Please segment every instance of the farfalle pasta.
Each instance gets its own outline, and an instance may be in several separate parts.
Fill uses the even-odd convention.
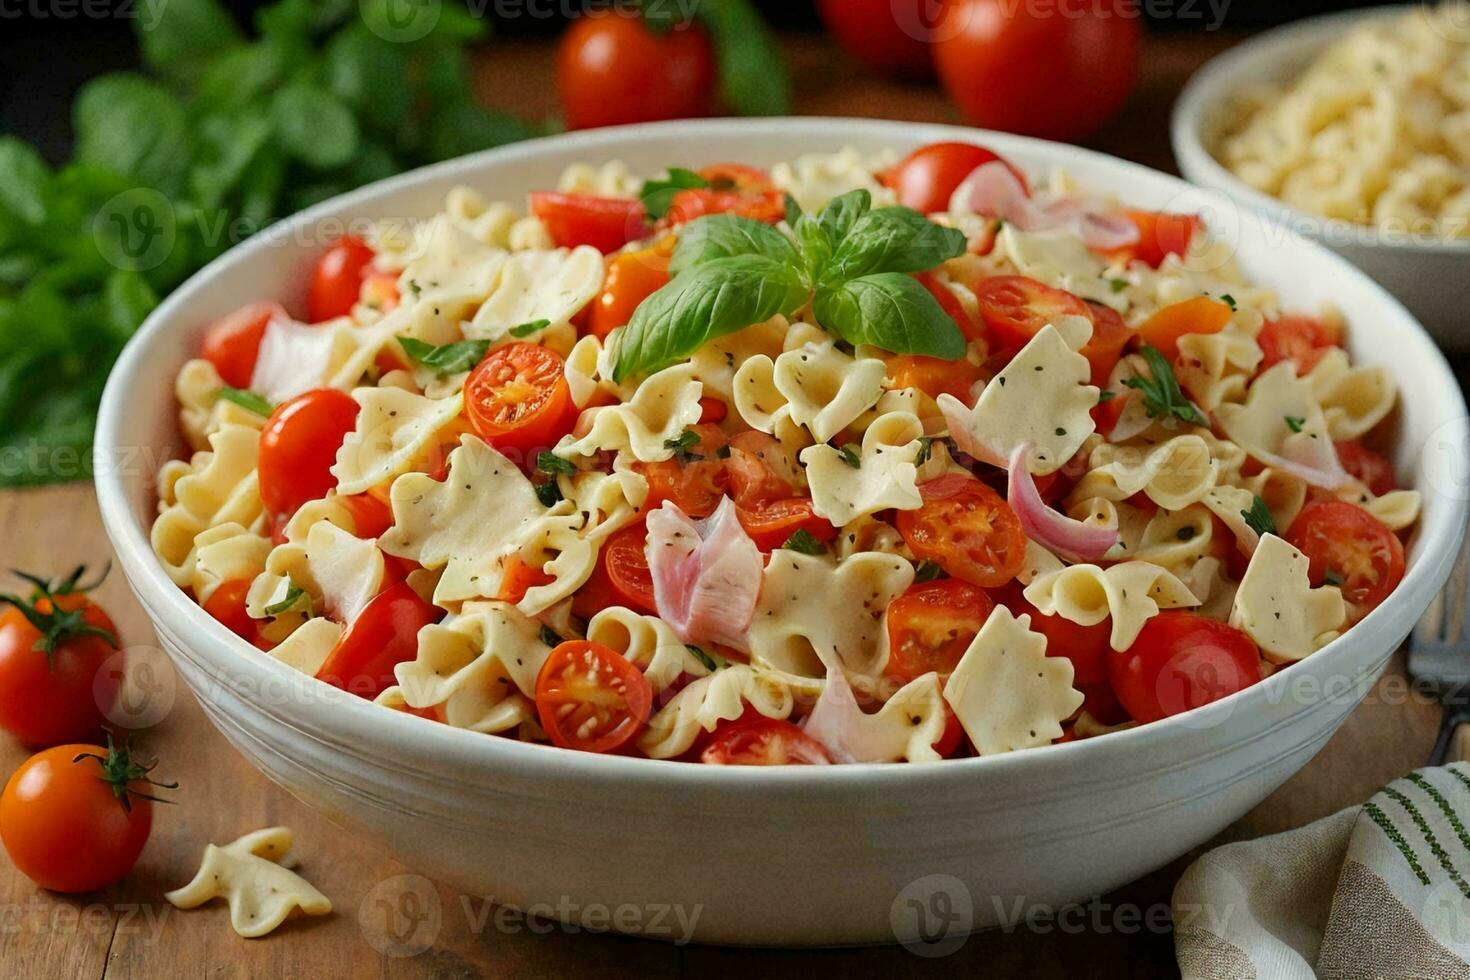
[[[925,763],[1101,736],[1230,694],[1326,646],[1387,598],[1405,570],[1401,536],[1413,533],[1420,502],[1382,455],[1397,395],[1385,369],[1352,363],[1336,313],[1293,314],[1243,278],[1197,216],[1131,210],[1055,174],[1026,183],[997,159],[924,196],[948,209],[924,215],[903,205],[904,163],[841,150],[764,170],[735,163],[638,177],[616,160],[573,167],[527,202],[496,201],[486,188],[457,188],[426,222],[379,224],[370,241],[334,244],[372,258],[358,270],[325,261],[312,272],[352,301],[302,322],[273,302],[251,305],[215,329],[257,329],[259,352],[208,343],[176,376],[180,429],[191,455],[161,468],[152,545],[173,580],[247,641],[239,655],[268,657],[397,713],[486,735],[571,749],[715,764]],[[1211,672],[1188,699],[1160,700],[1159,664]]]

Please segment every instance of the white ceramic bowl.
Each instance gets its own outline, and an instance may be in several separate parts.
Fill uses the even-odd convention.
[[[1440,353],[1398,303],[1341,259],[1248,215],[1235,230],[1244,268],[1300,307],[1334,302],[1351,313],[1355,356],[1391,366],[1403,391],[1398,465],[1425,493],[1423,520],[1411,548],[1408,575],[1394,596],[1344,639],[1243,693],[1165,722],[1088,741],[944,764],[759,769],[723,768],[583,754],[461,731],[376,707],[292,671],[226,632],[168,580],[147,544],[155,508],[154,474],[134,462],[177,450],[172,378],[210,320],[252,299],[300,296],[314,246],[335,219],[432,215],[451,186],[467,182],[500,199],[549,185],[567,163],[621,158],[636,172],[734,159],[761,164],[850,145],[868,153],[942,140],[980,140],[1034,171],[1062,164],[1088,185],[1157,208],[1186,189],[1174,178],[1074,147],[953,127],[832,119],[679,122],[568,135],[475,155],[390,180],[321,205],[228,252],[169,297],[128,345],[108,384],[99,424],[98,498],[122,567],[180,672],[215,724],[260,770],[332,819],[384,845],[408,865],[475,894],[589,920],[615,906],[698,912],[696,938],[723,943],[838,944],[892,941],[916,929],[912,900],[946,892],[955,916],[924,921],[958,930],[991,924],[1016,901],[1058,903],[1105,891],[1152,870],[1210,837],[1259,802],[1314,755],[1366,691],[1447,575],[1466,519],[1463,484],[1454,482],[1444,457],[1461,458],[1467,435],[1464,401]],[[623,925],[656,934],[651,914]]]
[[[1406,16],[1411,6],[1394,6],[1352,11],[1309,19],[1260,34],[1211,60],[1191,78],[1172,110],[1171,139],[1180,170],[1188,180],[1276,218],[1303,235],[1333,248],[1396,296],[1446,349],[1470,349],[1470,316],[1458,292],[1445,285],[1470,279],[1470,241],[1454,242],[1380,233],[1372,228],[1314,215],[1294,208],[1251,187],[1228,170],[1214,155],[1233,120],[1238,94],[1251,85],[1286,82],[1298,75],[1327,45],[1341,37],[1345,29],[1367,20]]]

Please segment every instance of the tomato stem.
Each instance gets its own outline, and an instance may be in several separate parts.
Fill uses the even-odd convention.
[[[7,603],[15,607],[41,635],[32,648],[45,654],[49,662],[57,647],[68,640],[83,636],[97,636],[113,647],[118,647],[117,637],[112,631],[89,623],[85,617],[86,604],[71,610],[63,608],[56,598],[92,589],[100,584],[110,569],[110,562],[95,582],[83,585],[80,581],[85,572],[85,565],[80,565],[65,578],[56,582],[15,569],[13,573],[33,585],[30,598],[26,599],[10,594],[0,593],[0,603]]]
[[[159,788],[172,790],[178,788],[178,782],[163,782],[152,779],[150,774],[158,763],[157,758],[145,763],[135,759],[126,738],[120,746],[114,743],[112,732],[107,732],[107,751],[105,756],[94,753],[80,753],[72,759],[73,763],[79,763],[84,759],[97,760],[103,772],[98,778],[107,783],[126,812],[131,812],[131,798],[135,797],[159,803],[171,803],[175,802],[133,788],[132,784],[140,781]]]

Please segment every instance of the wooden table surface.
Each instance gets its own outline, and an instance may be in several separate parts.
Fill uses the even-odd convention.
[[[131,878],[94,896],[62,897],[40,891],[0,859],[0,973],[17,978],[264,977],[306,975],[410,977],[747,976],[753,971],[792,976],[815,970],[860,976],[907,976],[942,972],[1002,976],[1164,977],[1177,975],[1169,932],[1096,929],[1040,935],[1021,930],[974,935],[952,956],[928,961],[897,947],[844,951],[772,951],[677,947],[613,936],[529,929],[526,923],[493,918],[482,900],[429,884],[395,861],[346,837],[246,764],[206,721],[192,696],[180,685],[172,708],[144,743],[163,760],[158,773],[181,783],[174,806],[156,808],[154,833]],[[1363,799],[1380,785],[1424,763],[1440,716],[1436,704],[1406,693],[1399,658],[1377,688],[1306,769],[1222,835],[1232,840],[1289,829]],[[295,829],[303,873],[333,901],[336,910],[325,918],[293,921],[266,939],[246,941],[233,934],[223,905],[179,913],[160,896],[191,878],[206,842],[225,843],[248,831],[279,823]],[[0,494],[0,534],[7,566],[54,572],[111,555],[89,485]],[[817,39],[794,39],[787,44],[797,83],[797,109],[804,114],[855,115],[950,122],[954,115],[934,88],[875,80]],[[1090,145],[1165,169],[1173,169],[1167,141],[1167,112],[1185,77],[1233,38],[1204,35],[1154,39],[1146,49],[1142,81],[1131,105]],[[548,46],[495,45],[481,59],[478,89],[485,101],[530,114],[555,111]],[[438,930],[431,949],[396,959],[380,952],[385,906],[406,890],[435,891],[439,900]],[[1112,909],[1165,907],[1185,858],[1100,900],[1101,921],[1112,922]],[[128,646],[154,644],[151,627],[118,574],[99,593]],[[0,736],[0,775],[7,776],[26,756],[22,749]]]

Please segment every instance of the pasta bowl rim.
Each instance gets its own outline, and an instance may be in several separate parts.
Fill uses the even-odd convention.
[[[1170,119],[1170,139],[1183,178],[1209,189],[1217,190],[1309,238],[1336,247],[1371,249],[1378,248],[1429,255],[1470,257],[1470,238],[1459,240],[1423,236],[1387,237],[1375,226],[1314,214],[1252,187],[1227,168],[1207,142],[1205,130],[1214,115],[1225,113],[1243,86],[1246,69],[1257,62],[1274,61],[1277,65],[1306,60],[1333,40],[1341,30],[1358,23],[1404,15],[1421,8],[1419,4],[1378,6],[1337,12],[1310,17],[1258,33],[1216,55],[1191,75],[1175,102]]]
[[[199,307],[217,279],[316,222],[358,212],[369,204],[452,179],[478,177],[498,165],[574,150],[584,159],[611,159],[620,145],[675,138],[698,147],[700,135],[741,136],[780,148],[782,136],[824,141],[834,150],[855,139],[881,140],[896,150],[940,140],[978,140],[1005,152],[1062,164],[1085,181],[1089,171],[1169,183],[1177,193],[1192,190],[1181,179],[1085,148],[965,127],[832,117],[791,118],[676,121],[565,134],[493,149],[403,174],[318,204],[237,245],[199,271],[160,304],[129,342],[108,379],[97,424],[97,494],[103,521],[125,575],[156,628],[189,650],[192,663],[223,683],[289,692],[279,703],[253,705],[260,712],[325,745],[360,756],[363,744],[393,745],[397,758],[370,757],[374,767],[413,765],[415,772],[462,784],[473,783],[475,768],[504,765],[587,781],[666,785],[671,781],[691,781],[705,788],[752,786],[826,788],[836,793],[854,781],[948,779],[948,775],[1015,772],[1014,767],[1101,759],[1104,752],[1157,750],[1192,730],[1209,732],[1250,700],[1280,696],[1289,678],[1306,674],[1352,646],[1378,645],[1380,635],[1394,638],[1374,663],[1384,663],[1449,575],[1466,521],[1467,500],[1426,485],[1420,490],[1443,499],[1433,523],[1421,520],[1422,551],[1393,595],[1350,632],[1304,660],[1220,701],[1154,723],[1089,739],[998,755],[945,761],[936,765],[867,763],[822,767],[709,767],[665,760],[589,754],[458,729],[390,710],[340,691],[264,654],[215,621],[166,575],[149,542],[148,525],[138,517],[122,468],[105,462],[127,457],[133,391],[150,380],[164,382],[172,406],[172,375],[186,356],[180,341],[198,327]],[[1339,256],[1282,228],[1293,246],[1312,250],[1334,275],[1357,279],[1380,302],[1379,312],[1409,331],[1404,339],[1434,366],[1415,395],[1439,406],[1440,432],[1455,445],[1470,445],[1470,425],[1455,377],[1429,337],[1398,301]],[[1197,757],[1214,756],[1225,749],[1198,738]],[[1270,225],[1271,217],[1248,213],[1242,221]],[[1329,703],[1325,699],[1296,711],[1296,717]],[[155,479],[143,477],[144,490],[152,495]]]

